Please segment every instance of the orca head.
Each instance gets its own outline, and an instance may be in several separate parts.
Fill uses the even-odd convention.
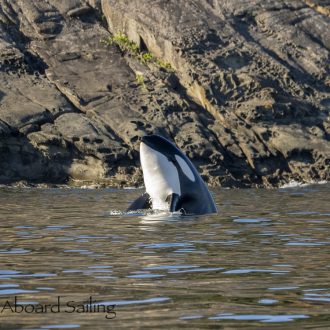
[[[140,157],[146,191],[151,197],[153,209],[158,209],[169,210],[169,203],[168,196],[175,194],[180,197],[182,195],[183,185],[187,180],[192,183],[198,180],[199,176],[192,164],[188,159],[175,145],[159,135],[151,135],[142,137],[140,147]]]

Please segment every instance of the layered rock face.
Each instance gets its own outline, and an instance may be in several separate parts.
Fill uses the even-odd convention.
[[[307,182],[330,179],[330,27],[329,6],[326,1],[296,0],[285,1],[183,0],[156,1],[136,0],[70,1],[50,0],[0,0],[0,183],[13,183],[17,181],[59,183],[76,181],[82,184],[86,181],[114,186],[123,185],[140,185],[142,181],[138,150],[140,136],[152,133],[160,134],[173,140],[192,160],[209,184],[234,187],[264,186],[276,186],[292,180]],[[127,49],[118,47],[120,38],[129,40]]]

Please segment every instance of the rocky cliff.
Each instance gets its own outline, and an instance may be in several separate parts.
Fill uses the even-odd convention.
[[[209,184],[236,187],[261,186],[276,186],[292,180],[307,182],[315,180],[330,180],[330,59],[330,2],[320,0],[249,0],[170,0],[166,1],[126,0],[81,1],[77,0],[0,0],[0,184],[21,181],[42,183],[91,182],[115,186],[122,185],[140,185],[142,180],[138,154],[139,136],[150,133],[158,133],[175,141],[192,160]]]

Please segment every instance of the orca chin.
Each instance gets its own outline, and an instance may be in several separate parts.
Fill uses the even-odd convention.
[[[146,209],[163,210],[171,212],[179,212],[182,214],[204,214],[217,213],[217,208],[211,195],[205,183],[192,163],[175,144],[161,136],[157,135],[150,135],[141,137],[140,150],[140,158],[146,190],[144,194],[134,201],[127,211],[141,210]]]

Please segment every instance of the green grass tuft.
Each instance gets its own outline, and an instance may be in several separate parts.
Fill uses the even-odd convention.
[[[139,53],[139,45],[129,39],[125,34],[121,33],[117,33],[111,37],[104,39],[101,40],[101,43],[111,46],[111,45],[115,44],[120,48],[122,52],[127,52],[133,55],[138,55]]]
[[[138,85],[140,85],[141,88],[146,89],[144,78],[144,75],[140,73],[137,73],[136,76],[136,81]]]
[[[171,72],[174,71],[170,63],[162,60],[162,59],[157,58],[156,60],[156,64],[160,67],[166,70]]]
[[[147,53],[141,53],[139,57],[141,61],[143,64],[147,64],[155,60],[155,58],[153,54],[149,52],[145,52]]]
[[[141,52],[138,44],[130,40],[126,34],[120,32],[108,38],[102,39],[100,41],[102,44],[110,46],[113,45],[117,45],[123,53],[127,53],[138,58],[141,63],[145,65],[152,63],[156,64],[158,67],[170,72],[174,71],[170,63],[163,60],[155,57],[151,52]],[[141,79],[140,77],[137,81]]]

